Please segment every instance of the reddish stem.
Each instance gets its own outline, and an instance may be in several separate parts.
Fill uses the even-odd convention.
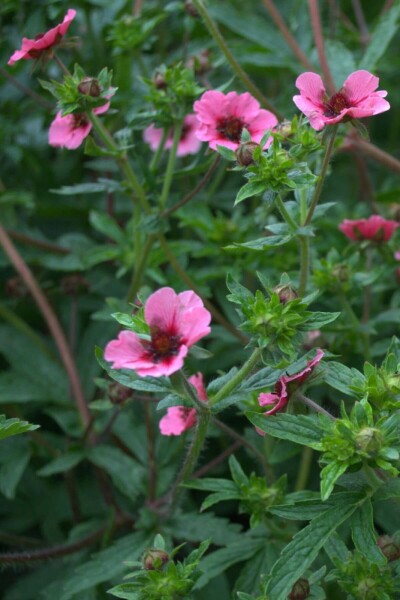
[[[308,3],[311,20],[315,43],[317,50],[320,64],[329,93],[334,94],[336,90],[335,86],[327,60],[325,52],[323,33],[319,13],[318,4],[318,0],[308,0]]]
[[[346,150],[354,151],[354,149],[361,151],[364,154],[370,157],[376,161],[384,165],[388,168],[396,172],[400,172],[400,161],[390,154],[382,150],[373,144],[357,137],[357,138],[352,137],[346,141],[346,145],[341,149]]]
[[[226,458],[232,454],[239,448],[242,446],[242,441],[237,440],[224,451],[208,463],[196,471],[192,474],[192,478],[199,478],[203,476],[219,464],[225,461]]]
[[[45,250],[59,254],[65,255],[70,253],[69,249],[41,240],[38,240],[27,235],[22,233],[9,230],[7,230],[8,235],[13,239],[25,244]]]
[[[307,69],[313,71],[314,67],[307,57],[286,25],[286,24],[281,15],[274,4],[273,0],[263,0],[263,4],[269,13],[276,26],[277,26],[286,42],[293,52],[301,64]]]
[[[370,41],[370,37],[367,24],[363,10],[360,0],[352,0],[353,9],[357,23],[361,36],[361,42],[364,47],[367,46]]]
[[[4,228],[0,224],[0,243],[14,267],[23,280],[26,286],[32,295],[47,324],[58,349],[62,361],[70,381],[71,388],[77,408],[79,412],[83,426],[86,427],[90,421],[90,413],[86,404],[78,372],[65,336],[57,317],[40,287],[33,274],[17,250]]]

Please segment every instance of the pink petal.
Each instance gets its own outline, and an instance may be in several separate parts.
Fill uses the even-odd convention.
[[[197,418],[195,409],[181,406],[176,406],[167,408],[167,414],[160,420],[159,427],[162,435],[181,435],[182,433],[195,425]]]
[[[369,72],[365,70],[359,70],[352,73],[344,82],[342,90],[348,101],[352,104],[357,104],[362,100],[366,98],[376,90],[379,84],[379,78],[373,75]]]
[[[105,104],[98,107],[96,107],[93,109],[93,113],[96,114],[96,115],[105,113],[109,108],[110,106],[110,102],[106,102]]]
[[[152,124],[146,128],[143,132],[143,137],[144,141],[148,144],[153,152],[157,150],[160,144],[163,134],[163,128],[157,128]]]
[[[210,90],[205,92],[199,100],[195,102],[193,107],[198,119],[203,123],[211,125],[214,125],[216,121],[221,115],[221,105],[223,105],[225,101],[225,96],[221,91]]]
[[[209,311],[203,307],[198,307],[187,310],[185,313],[181,313],[179,321],[179,331],[186,345],[191,346],[195,344],[203,337],[209,334],[211,330],[209,326],[211,319],[211,315]]]
[[[79,147],[83,141],[89,134],[92,128],[91,122],[76,127],[73,114],[63,116],[59,111],[50,126],[48,137],[49,144],[56,147],[65,147],[69,149],[75,149]]]
[[[326,91],[323,82],[321,78],[318,74],[311,72],[306,72],[297,77],[295,85],[299,90],[302,96],[308,99],[318,108],[322,106],[324,99],[326,95]]]
[[[156,327],[164,332],[173,332],[178,335],[177,324],[177,313],[181,305],[178,296],[172,288],[168,287],[164,287],[154,293],[147,299],[144,311],[145,321],[152,327]]]
[[[262,406],[274,404],[278,402],[279,400],[279,395],[275,393],[261,393],[258,397],[258,402],[260,406]]]
[[[134,369],[136,365],[142,363],[143,365],[147,364],[146,355],[146,351],[139,337],[133,331],[123,331],[118,334],[118,339],[110,341],[107,345],[104,352],[104,359],[109,362],[112,362],[112,368],[117,369],[124,369],[122,368]]]
[[[293,96],[294,103],[299,109],[302,112],[309,118],[310,124],[314,129],[318,131],[324,128],[327,119],[323,116],[323,112],[322,108],[318,107],[310,100],[305,97],[300,95]]]
[[[197,392],[198,396],[202,401],[207,402],[208,398],[206,390],[204,385],[203,376],[200,372],[188,378],[188,380],[195,388]]]
[[[260,111],[260,107],[259,103],[250,93],[246,92],[242,94],[232,91],[227,94],[226,97],[224,110],[226,116],[236,116],[242,118],[245,122],[249,122],[255,118]]]

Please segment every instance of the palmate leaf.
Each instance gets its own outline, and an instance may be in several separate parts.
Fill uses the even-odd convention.
[[[16,418],[6,419],[6,415],[0,415],[0,440],[12,436],[18,435],[24,433],[28,431],[32,431],[39,428],[39,425],[34,425]]]

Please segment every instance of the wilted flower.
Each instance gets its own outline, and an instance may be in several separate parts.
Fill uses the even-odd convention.
[[[344,121],[368,117],[389,110],[390,105],[384,98],[388,93],[383,90],[376,91],[380,79],[365,70],[358,70],[349,75],[341,89],[329,98],[321,78],[318,74],[311,72],[305,72],[296,79],[296,86],[300,91],[300,95],[293,96],[293,101],[299,109],[309,118],[310,124],[315,130],[321,130],[326,125],[332,125]]]
[[[177,156],[184,156],[190,154],[195,154],[201,149],[201,143],[195,134],[198,124],[197,117],[193,114],[189,114],[184,119],[181,135],[177,150]],[[163,129],[151,125],[144,130],[143,135],[144,141],[148,143],[153,151],[157,150],[161,142],[163,135]],[[173,129],[168,134],[165,144],[165,149],[170,149],[173,144]]]
[[[59,111],[50,126],[48,137],[49,145],[56,147],[64,147],[70,149],[75,149],[79,147],[83,141],[89,134],[93,126],[85,114],[70,114],[63,116]],[[102,114],[108,110],[110,103],[108,102],[104,105],[93,109],[93,114]]]
[[[139,376],[168,376],[182,368],[186,356],[190,347],[211,331],[209,325],[212,315],[204,307],[201,298],[191,291],[187,291],[177,294],[172,288],[164,287],[151,295],[146,302],[144,309],[144,316],[150,330],[150,340],[143,339],[131,331],[122,331],[117,338],[107,344],[104,355],[105,359],[113,363],[113,368],[120,369],[134,369]]]
[[[202,141],[208,142],[210,147],[215,150],[220,145],[235,150],[240,146],[242,130],[247,128],[253,142],[259,143],[267,130],[271,130],[278,122],[274,114],[260,107],[259,103],[247,92],[240,94],[231,91],[227,94],[212,90],[204,93],[200,99],[194,103],[194,110],[200,123],[196,133],[197,137]],[[264,147],[268,147],[272,141],[270,137]]]
[[[195,425],[197,420],[197,412],[195,408],[193,408],[182,406],[176,406],[167,408],[167,413],[160,421],[159,426],[161,434],[166,435],[173,435],[178,436]],[[197,375],[190,376],[188,380],[195,388],[200,399],[205,402],[208,400],[206,391],[204,385],[202,373],[197,373]]]
[[[62,23],[51,29],[45,33],[40,33],[36,35],[34,39],[23,38],[21,49],[15,51],[8,61],[8,65],[12,65],[16,62],[22,59],[27,60],[41,58],[42,53],[59,44],[61,40],[66,33],[72,21],[76,15],[76,11],[73,9],[69,9],[62,22]]]
[[[311,360],[307,362],[307,367],[300,372],[291,376],[287,375],[281,376],[275,385],[275,391],[271,393],[261,393],[258,397],[258,401],[261,407],[272,405],[274,405],[273,408],[266,412],[265,415],[272,415],[281,410],[286,406],[290,396],[297,387],[307,379],[312,372],[316,365],[320,362],[324,355],[324,353],[321,349],[317,349],[316,356]],[[260,429],[258,432],[264,434]]]
[[[400,223],[390,220],[385,219],[379,215],[371,215],[368,219],[350,220],[345,219],[339,226],[339,229],[350,239],[354,241],[371,240],[379,242],[384,241],[388,241],[392,236],[396,228],[400,226]]]

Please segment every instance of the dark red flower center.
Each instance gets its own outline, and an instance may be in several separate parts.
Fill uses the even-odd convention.
[[[329,117],[333,117],[337,116],[345,109],[351,107],[345,95],[339,92],[334,94],[331,98],[324,103],[325,113],[324,111],[324,116]]]
[[[243,128],[247,127],[247,124],[240,117],[232,116],[231,117],[223,118],[219,119],[217,123],[217,130],[222,136],[231,141],[239,143],[240,141]]]
[[[73,114],[73,129],[77,129],[88,124],[88,120],[86,116],[83,114]]]
[[[175,356],[178,354],[181,343],[181,338],[177,335],[172,335],[166,332],[158,331],[153,331],[151,334],[151,342],[149,342],[149,351],[152,356],[154,362],[156,363],[171,356]]]

